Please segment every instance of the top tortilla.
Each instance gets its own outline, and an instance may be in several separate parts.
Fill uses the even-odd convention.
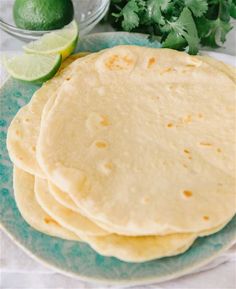
[[[46,176],[62,190],[70,194],[87,215],[105,224],[116,233],[134,235],[164,234],[174,232],[196,232],[216,227],[234,215],[236,206],[235,183],[236,168],[235,135],[236,131],[235,82],[228,75],[195,57],[179,52],[167,49],[154,49],[141,47],[119,46],[105,51],[87,65],[78,62],[72,77],[64,83],[50,109],[42,120],[37,152],[37,158]]]

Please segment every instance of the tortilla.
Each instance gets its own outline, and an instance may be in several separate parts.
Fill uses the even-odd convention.
[[[221,61],[216,60],[209,56],[205,55],[203,56],[196,56],[196,57],[205,62],[206,62],[219,70],[220,70],[226,74],[235,82],[236,82],[236,68],[225,63]]]
[[[35,198],[34,189],[34,176],[31,175],[16,167],[14,167],[14,194],[17,206],[22,216],[29,225],[35,229],[43,233],[65,239],[69,240],[73,240],[80,241],[81,239],[75,234],[63,227],[57,222],[52,218],[40,207]]]
[[[183,234],[180,239],[180,236],[154,237],[124,237],[112,234],[109,239],[105,236],[97,238],[83,235],[82,239],[87,241],[95,250],[106,256],[115,256],[123,260],[135,262],[147,261],[157,257],[179,254],[185,251],[190,247],[194,240],[194,235],[190,236],[190,234]],[[31,175],[15,167],[14,170],[14,189],[17,205],[24,219],[34,228],[39,231],[49,235],[59,237],[64,239],[82,241],[79,237],[63,227],[43,211],[37,202],[34,195],[34,176]]]
[[[68,194],[62,191],[52,184],[49,183],[49,190],[52,195],[56,200],[58,202],[62,205],[76,212],[80,212],[82,210],[79,210],[75,203]],[[236,69],[220,61],[214,59],[214,58],[207,56],[197,56],[199,59],[204,61],[212,65],[216,68],[219,69],[225,73],[235,81],[236,77]],[[51,103],[53,103],[55,99],[51,98],[49,103],[48,104],[49,107],[51,107]],[[47,113],[47,109],[48,108],[44,107],[44,113]]]
[[[235,101],[235,83],[228,75],[199,59],[181,52],[165,49],[154,49],[141,47],[119,46],[105,51],[87,65],[77,61],[73,75],[61,88],[51,107],[43,118],[37,148],[37,159],[47,178],[65,192],[71,195],[77,206],[91,219],[95,216],[97,220],[118,234],[131,235],[145,235],[168,234],[178,232],[198,232],[216,227],[230,219],[235,213],[236,208],[235,197],[236,154],[235,149],[236,118]]]
[[[83,235],[94,236],[104,236],[109,234],[108,232],[103,230],[87,218],[77,212],[74,212],[59,204],[49,193],[48,188],[48,184],[46,180],[36,177],[35,180],[35,185],[34,189],[37,201],[42,208],[54,219],[60,224],[65,227],[79,236]]]
[[[117,235],[113,234],[102,237],[93,237],[83,236],[83,240],[88,243],[95,250],[102,255],[107,256],[112,256],[127,262],[142,262],[154,259],[177,255],[186,252],[194,242],[194,234],[173,234],[162,236],[154,236],[132,237]],[[200,236],[205,236],[216,232],[222,229],[226,225],[224,224],[214,229],[200,233]]]
[[[12,121],[9,127],[7,137],[7,146],[10,158],[11,158],[12,162],[22,169],[32,174],[35,174],[41,177],[45,177],[35,158],[36,144],[39,133],[41,117],[42,110],[51,95],[56,93],[57,90],[63,82],[73,71],[73,67],[69,66],[73,61],[84,56],[89,54],[85,52],[83,53],[79,53],[69,57],[62,65],[59,71],[55,77],[44,84],[41,88],[36,91],[31,100],[29,104],[21,108],[16,115]]]
[[[113,234],[101,236],[91,236],[90,229],[85,227],[88,222],[79,223],[75,213],[68,209],[64,208],[53,199],[48,192],[47,181],[36,177],[35,190],[36,198],[41,206],[46,209],[50,216],[59,222],[63,226],[76,233],[86,242],[92,246],[99,253],[106,256],[114,256],[122,260],[132,262],[140,262],[172,255],[177,255],[187,250],[197,236],[205,236],[216,232],[223,228],[225,224],[207,231],[200,232],[198,235],[194,234],[175,234],[163,236],[130,237]],[[90,236],[86,233],[89,232]]]
[[[58,203],[71,210],[75,212],[79,212],[79,214],[81,210],[77,207],[75,203],[68,194],[62,191],[56,187],[56,186],[49,182],[48,184],[48,188],[49,192],[52,196]]]

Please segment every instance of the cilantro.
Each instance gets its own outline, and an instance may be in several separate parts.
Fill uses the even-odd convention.
[[[214,47],[218,47],[225,42],[227,33],[232,29],[232,27],[229,21],[230,21],[230,10],[232,6],[230,5],[232,5],[231,1],[221,0],[219,0],[214,4],[217,5],[217,15],[214,19],[210,19],[202,17],[196,20],[198,31],[199,36],[203,45],[208,46]]]
[[[164,43],[165,48],[166,47],[171,47],[172,49],[172,41],[173,43],[173,47],[179,46],[181,42],[182,43],[183,43],[183,39],[185,39],[188,45],[188,50],[190,54],[196,54],[198,50],[199,39],[198,36],[196,26],[191,13],[189,9],[185,7],[181,13],[178,19],[174,22],[169,22],[170,26],[171,26],[172,30],[171,34],[167,35],[169,36]]]
[[[149,39],[157,39],[161,42],[163,47],[167,47],[180,50],[185,50],[192,54],[198,53],[199,43],[213,47],[217,47],[226,41],[226,36],[232,27],[230,23],[231,17],[236,18],[236,0],[111,0],[110,9],[107,18],[111,25],[118,30],[122,29],[126,31],[131,31],[151,34]]]
[[[185,0],[185,4],[192,12],[194,16],[199,17],[203,15],[207,10],[208,9],[208,5],[207,0],[197,0],[199,1],[193,0]]]
[[[163,42],[162,47],[166,48],[170,48],[174,49],[181,50],[181,48],[186,46],[186,41],[183,36],[179,35],[172,31],[173,32],[169,33],[165,41]]]
[[[130,31],[139,25],[139,17],[137,13],[139,12],[139,7],[136,0],[131,0],[126,4],[119,14],[113,14],[113,16],[118,17],[123,17],[122,26],[124,30],[129,31]]]
[[[220,44],[225,42],[227,33],[231,30],[232,26],[228,23],[223,21],[218,18],[216,20],[200,19],[199,18],[198,25],[198,29],[199,35],[201,38],[201,43],[206,46],[216,47],[215,48],[220,46]]]
[[[161,9],[161,7],[164,1],[160,0],[148,0],[147,3],[147,17],[154,21],[154,22],[162,24],[162,25],[165,24],[162,14]]]
[[[230,9],[230,16],[234,18],[235,20],[236,18],[236,4],[234,3],[232,3]]]

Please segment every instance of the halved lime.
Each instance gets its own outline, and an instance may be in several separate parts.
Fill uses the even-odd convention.
[[[73,21],[68,25],[63,28],[63,29],[55,31],[48,33],[43,36],[38,40],[32,42],[23,47],[24,49],[27,53],[48,54],[52,54],[59,53],[62,55],[62,59],[64,59],[70,55],[74,50],[76,46],[78,39],[78,27],[75,21]]]
[[[51,78],[55,75],[59,68],[61,64],[62,59],[60,54],[50,55],[22,54],[24,55],[18,55],[11,58],[5,58],[4,63],[7,70],[11,76],[17,79],[29,82],[34,82],[41,83]]]

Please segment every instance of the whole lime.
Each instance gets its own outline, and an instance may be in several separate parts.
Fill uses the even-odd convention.
[[[22,28],[28,30],[50,30],[57,29],[61,28],[71,22],[73,18],[74,14],[73,4],[71,0],[16,0],[14,4],[13,10],[13,14],[15,22],[17,27]]]

